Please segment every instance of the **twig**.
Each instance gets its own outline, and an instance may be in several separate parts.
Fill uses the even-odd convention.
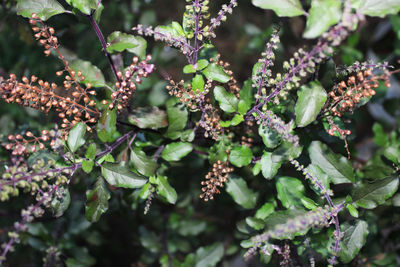
[[[110,66],[117,81],[120,82],[119,78],[118,77],[116,68],[111,56],[107,51],[107,44],[105,40],[104,36],[96,21],[93,16],[93,14],[87,16],[89,19],[96,33],[96,34],[100,41],[104,51],[105,55],[107,58],[109,62]]]

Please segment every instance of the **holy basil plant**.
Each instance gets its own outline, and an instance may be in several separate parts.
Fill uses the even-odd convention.
[[[399,266],[400,149],[398,79],[395,59],[400,53],[400,2],[396,0],[313,0],[309,1],[289,0],[216,1],[202,0],[150,1],[52,0],[7,0],[0,6],[0,47],[4,52],[0,57],[0,119],[1,161],[0,198],[2,205],[0,265],[9,266],[43,265],[48,266],[161,266],[166,267],[261,266]]]

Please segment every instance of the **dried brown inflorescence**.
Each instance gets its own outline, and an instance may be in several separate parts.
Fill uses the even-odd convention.
[[[142,78],[145,78],[154,71],[154,65],[147,62],[151,60],[151,55],[148,55],[145,60],[139,61],[139,57],[133,57],[132,63],[123,74],[121,71],[117,72],[118,81],[115,84],[117,90],[111,94],[112,103],[107,103],[109,102],[103,99],[103,104],[107,104],[110,109],[117,107],[117,110],[120,111],[128,105],[131,98],[136,90],[137,85],[135,84],[140,84],[142,82]]]
[[[12,135],[8,135],[8,143],[4,144],[4,147],[8,150],[12,151],[12,155],[16,156],[23,155],[28,153],[32,153],[45,148],[45,143],[51,140],[53,143],[55,141],[50,139],[54,138],[54,132],[50,132],[47,130],[42,130],[40,136],[36,136],[30,131],[26,131],[24,135],[20,134]]]
[[[31,76],[31,78],[23,77],[22,82],[18,81],[14,74],[10,74],[10,77],[6,80],[0,81],[0,95],[3,100],[8,103],[16,103],[20,105],[37,109],[47,113],[53,108],[58,112],[58,115],[62,120],[61,126],[64,130],[64,136],[66,136],[69,129],[73,127],[76,123],[81,121],[86,124],[92,124],[96,122],[100,112],[96,109],[94,100],[84,97],[82,98],[80,93],[75,90],[72,91],[71,96],[61,96],[56,93],[57,84],[40,80],[35,76]],[[90,91],[87,93],[94,95],[96,91]],[[91,127],[87,126],[87,131],[92,131]]]
[[[92,90],[89,82],[84,89],[80,83],[86,79],[80,71],[76,72],[71,69],[68,63],[61,54],[59,50],[59,44],[53,28],[47,26],[39,19],[37,15],[33,14],[30,22],[35,37],[44,48],[46,56],[50,55],[53,50],[58,54],[58,57],[64,65],[64,69],[56,72],[56,76],[61,76],[65,73],[63,86],[67,94],[59,94],[59,86],[55,83],[44,81],[33,75],[30,78],[23,76],[20,82],[14,74],[10,74],[8,79],[0,78],[0,95],[3,100],[8,103],[16,103],[20,105],[40,110],[47,114],[51,109],[55,109],[62,121],[61,125],[63,137],[67,137],[69,130],[78,122],[86,123],[88,131],[92,131],[91,124],[95,123],[99,117],[100,113],[95,106],[95,102],[92,96],[96,95],[96,91]],[[48,136],[35,137],[28,131],[25,136],[31,139],[14,139],[17,148],[13,151],[19,155],[39,149],[44,148],[43,142]],[[32,142],[38,146],[23,147]],[[10,147],[11,142],[5,145]]]
[[[326,117],[331,128],[327,131],[329,135],[334,136],[337,132],[344,141],[346,150],[349,158],[350,158],[350,154],[346,137],[351,134],[351,130],[340,128],[333,120],[334,117],[342,117],[346,112],[353,113],[357,106],[364,99],[375,95],[376,93],[375,89],[383,82],[386,87],[390,87],[389,77],[392,73],[386,70],[384,70],[383,74],[377,75],[374,74],[372,69],[370,68],[363,71],[359,71],[355,74],[348,77],[346,82],[344,79],[340,83],[336,84],[329,94],[326,110],[328,111],[330,116]]]
[[[328,105],[327,109],[332,117],[342,117],[345,112],[353,113],[358,104],[362,101],[363,98],[367,98],[375,95],[376,93],[375,89],[379,86],[380,82],[384,83],[386,87],[390,87],[389,76],[390,78],[391,72],[387,71],[380,75],[375,75],[372,71],[372,69],[368,69],[364,71],[360,71],[355,75],[349,76],[346,82],[344,80],[337,84],[329,94]],[[331,135],[335,135],[336,131],[342,136],[346,136],[351,134],[351,130],[345,130],[340,128],[330,120],[329,121],[331,128],[327,131]]]
[[[56,72],[56,76],[64,76],[63,86],[66,92],[60,93],[60,88],[56,83],[52,83],[39,79],[33,75],[29,78],[23,76],[20,82],[14,74],[10,74],[8,80],[0,76],[0,96],[6,103],[16,103],[20,105],[40,110],[47,114],[51,109],[55,109],[59,117],[62,121],[60,125],[63,130],[61,135],[66,138],[70,129],[78,122],[84,123],[87,127],[87,131],[91,132],[93,124],[98,120],[100,113],[93,98],[97,94],[89,82],[85,86],[81,84],[85,79],[81,71],[75,71],[70,68],[69,64],[61,54],[59,48],[58,38],[56,37],[54,28],[46,26],[39,18],[34,13],[29,21],[32,27],[36,40],[44,47],[46,56],[50,55],[53,50],[64,65],[64,69]],[[148,63],[152,56],[147,56],[145,60],[141,61],[136,57],[133,58],[133,62],[126,71],[124,75],[118,71],[118,76],[119,82],[116,83],[117,90],[112,95],[112,104],[104,100],[102,104],[108,104],[111,109],[115,107],[120,110],[126,107],[136,88],[136,83],[141,83],[142,79],[148,76],[154,69],[154,65]],[[8,150],[13,150],[13,155],[21,155],[45,148],[44,142],[50,139],[47,134],[37,137],[30,132],[26,132],[24,138],[23,135],[9,136],[9,142],[4,145]]]
[[[204,199],[204,201],[213,200],[215,194],[219,194],[220,192],[221,191],[217,188],[221,188],[225,185],[224,184],[228,179],[229,173],[233,172],[235,170],[231,167],[230,167],[228,162],[223,162],[219,160],[217,162],[213,164],[213,167],[211,171],[206,174],[205,178],[206,180],[201,182],[202,187],[203,185],[202,191],[202,195],[201,193],[200,198]]]
[[[331,104],[329,108],[330,113],[334,116],[340,117],[346,112],[353,112],[357,105],[363,98],[370,97],[376,94],[375,89],[379,86],[380,82],[384,82],[386,87],[390,87],[389,76],[390,78],[390,72],[386,72],[381,75],[374,75],[371,68],[363,72],[361,71],[354,75],[350,76],[347,80],[347,82],[343,81],[337,84],[329,94],[330,102]]]
[[[197,127],[200,126],[205,130],[204,135],[205,138],[213,138],[214,140],[218,140],[222,132],[222,128],[220,125],[220,121],[219,110],[211,104],[211,99],[207,96],[213,84],[212,80],[207,81],[202,92],[197,91],[196,94],[192,89],[192,84],[185,85],[184,81],[182,80],[178,83],[169,78],[169,85],[166,87],[170,95],[172,95],[176,97],[190,109],[193,111],[202,111],[201,119],[197,123]]]

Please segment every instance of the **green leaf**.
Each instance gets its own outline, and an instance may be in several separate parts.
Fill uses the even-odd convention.
[[[93,189],[86,191],[86,195],[87,201],[85,207],[85,215],[87,220],[91,222],[96,222],[100,219],[101,215],[105,213],[108,209],[108,200],[110,199],[110,195],[102,178],[100,176],[96,182]]]
[[[196,71],[196,70],[192,64],[187,64],[189,65],[185,65],[183,69],[183,73],[188,74],[197,72]]]
[[[220,86],[216,86],[214,90],[214,96],[217,101],[218,101],[220,106],[222,110],[228,113],[230,113],[234,112],[238,110],[238,100],[234,94],[227,92],[224,88]]]
[[[140,148],[136,147],[133,149],[131,149],[130,160],[130,161],[138,172],[143,175],[147,176],[151,176],[155,174],[156,169],[158,168],[158,164],[151,158],[146,155]]]
[[[260,161],[261,166],[261,170],[263,175],[266,179],[272,179],[277,173],[282,164],[281,160],[273,155],[273,153],[269,152],[264,152],[264,153]]]
[[[251,163],[253,154],[252,153],[251,149],[247,146],[235,146],[229,155],[229,160],[233,165],[237,167],[241,167],[249,165]]]
[[[168,123],[169,123],[166,135],[171,139],[175,139],[180,137],[182,133],[182,131],[186,126],[188,119],[188,112],[184,104],[179,101],[179,100],[175,98],[172,98],[167,101],[166,106],[167,107]]]
[[[163,26],[164,25],[158,26],[154,30],[168,36],[170,36],[174,38],[180,39],[185,36],[185,34],[182,27],[181,26],[178,22],[173,21],[171,24]]]
[[[204,86],[205,84],[203,76],[204,75],[198,74],[193,78],[192,85],[192,90],[195,92],[203,92],[204,90]]]
[[[397,0],[361,0],[360,3],[358,10],[362,13],[366,15],[373,16],[384,17],[389,14],[397,14],[400,10],[400,2]]]
[[[96,156],[96,145],[95,143],[91,143],[88,148],[85,154],[85,157],[88,159],[94,160]]]
[[[372,128],[374,134],[374,138],[373,139],[376,144],[383,147],[389,142],[387,134],[385,133],[383,128],[382,125],[376,122],[375,122]]]
[[[75,8],[79,10],[83,13],[87,15],[89,15],[92,13],[92,9],[95,10],[99,7],[98,6],[100,0],[66,0],[67,3]]]
[[[195,69],[199,71],[200,71],[206,68],[209,64],[209,62],[205,59],[200,59],[202,60],[198,60],[196,64],[194,66]]]
[[[264,220],[270,215],[274,212],[275,208],[275,206],[271,203],[265,203],[263,206],[258,209],[255,215],[256,218]]]
[[[196,262],[195,267],[214,267],[222,258],[224,254],[224,246],[220,243],[215,243],[215,244],[197,249],[196,254]]]
[[[231,121],[231,125],[233,126],[237,126],[238,125],[242,122],[244,121],[244,116],[240,114],[235,114]]]
[[[347,203],[346,208],[353,217],[358,218],[359,214],[357,209],[353,206],[355,205],[349,204],[348,205]]]
[[[252,209],[254,208],[256,204],[257,195],[253,190],[249,189],[244,179],[243,178],[232,175],[231,174],[226,185],[226,191],[231,195],[235,202],[241,206],[246,209]]]
[[[136,55],[142,59],[146,57],[146,53],[147,43],[145,39],[139,36],[135,36],[130,34],[123,33],[119,31],[116,31],[108,36],[107,41],[109,45],[106,48],[109,53],[117,52],[121,52],[126,50]]]
[[[23,16],[23,17],[32,18],[32,14],[35,13],[40,19],[45,21],[51,17],[55,15],[60,14],[65,12],[65,10],[61,4],[60,4],[55,0],[34,0],[36,1],[28,0],[18,0],[17,5],[17,14]]]
[[[265,226],[265,222],[261,219],[251,217],[247,217],[246,220],[247,225],[256,230],[260,230],[264,228]]]
[[[198,64],[192,65],[193,64],[186,65],[183,69],[183,71],[185,74],[194,73],[197,71],[200,71],[207,67],[209,63],[207,60],[203,59],[200,60],[196,63]]]
[[[157,193],[165,198],[169,203],[174,204],[176,203],[177,198],[177,194],[174,188],[172,188],[168,182],[167,177],[161,176],[157,176],[156,180],[157,188]]]
[[[279,134],[273,129],[270,127],[266,126],[261,123],[259,126],[258,131],[259,134],[262,138],[263,142],[267,148],[273,148],[277,147],[280,143],[281,142],[281,138]]]
[[[398,193],[393,197],[392,202],[394,207],[400,207],[400,193]]]
[[[158,253],[162,248],[162,244],[159,239],[159,238],[156,233],[153,232],[148,230],[142,226],[139,226],[140,240],[141,245],[148,250],[153,253]]]
[[[246,80],[244,83],[243,87],[240,91],[240,100],[238,104],[238,107],[240,114],[245,114],[251,107],[254,101],[254,96],[253,92],[252,81],[250,80]]]
[[[314,121],[322,108],[327,99],[327,95],[324,89],[319,82],[315,81],[302,86],[298,93],[298,99],[295,107],[296,117],[296,123],[298,127],[304,127]]]
[[[82,170],[86,173],[90,173],[92,170],[94,165],[94,161],[92,160],[84,160],[82,163]]]
[[[306,209],[315,210],[318,206],[318,204],[316,203],[311,199],[307,197],[303,196],[300,200],[304,207],[308,208]]]
[[[80,122],[78,122],[70,131],[68,135],[67,143],[69,148],[73,153],[77,151],[79,147],[80,147],[85,144],[85,141],[84,136],[86,132],[86,126],[84,123]]]
[[[222,83],[226,83],[230,80],[230,76],[224,71],[222,67],[214,63],[212,63],[208,65],[202,72],[206,77],[208,79],[212,79],[210,80],[217,81]]]
[[[133,124],[139,127],[140,128],[145,129],[149,128],[152,129],[156,129],[163,128],[168,126],[168,119],[167,115],[165,111],[161,110],[157,107],[141,107],[143,108],[138,108],[132,111],[128,118],[128,121]]]
[[[355,182],[355,178],[352,166],[348,159],[340,155],[335,154],[324,144],[318,141],[313,141],[308,149],[312,163],[313,164],[319,167],[329,176],[333,183],[337,184],[342,183],[346,183]]]
[[[282,17],[290,17],[302,15],[304,14],[301,4],[299,0],[278,0],[280,1],[272,0],[252,0],[252,4],[260,8],[267,9],[272,9],[278,16]]]
[[[71,199],[70,197],[70,193],[68,189],[69,188],[60,188],[59,190],[60,194],[56,194],[58,195],[54,197],[53,198],[51,202],[51,206],[53,214],[56,218],[61,217],[68,208],[70,204]],[[57,196],[61,195],[61,197],[60,198]]]
[[[113,186],[127,188],[139,188],[146,184],[147,180],[146,178],[142,176],[130,171],[127,167],[112,163],[106,163],[102,165],[102,174],[109,184]]]
[[[364,175],[365,178],[372,180],[377,180],[385,178],[389,176],[393,173],[393,167],[391,166],[386,165],[382,159],[381,155],[376,154],[362,167],[362,171]]]
[[[70,68],[76,72],[81,71],[82,75],[86,78],[80,82],[86,85],[89,83],[94,87],[104,87],[105,85],[105,79],[101,71],[98,67],[93,65],[91,62],[78,59],[71,61]]]
[[[331,26],[339,22],[341,18],[341,2],[336,0],[312,0],[311,4],[311,8],[309,11],[309,15],[307,18],[307,23],[305,31],[303,35],[304,38],[315,38],[319,36],[323,33],[327,31]]]
[[[399,178],[395,176],[393,177],[389,177],[385,179],[375,181],[372,183],[368,183],[362,184],[354,189],[352,193],[352,197],[355,203],[359,206],[366,209],[371,209],[375,208],[379,205],[383,204],[387,199],[394,195],[398,188],[399,182]]]
[[[96,128],[97,134],[99,138],[102,142],[111,142],[115,140],[116,132],[117,131],[116,126],[117,117],[116,113],[116,109],[111,110],[107,109],[102,114],[99,120]]]
[[[391,161],[396,164],[400,164],[400,147],[392,145],[386,148],[385,147],[384,153],[383,153],[385,157]]]
[[[166,146],[162,152],[162,155],[161,155],[164,160],[171,161],[178,161],[182,158],[189,154],[193,149],[193,148],[192,144],[184,142],[174,142],[176,143],[171,143],[167,145]]]
[[[174,258],[170,259],[169,255],[167,254],[163,254],[159,259],[160,267],[180,267],[182,266],[178,259]]]
[[[304,196],[305,189],[301,181],[295,178],[291,177],[279,177],[276,183],[277,195],[278,198],[281,202],[284,207],[288,209],[293,208],[302,208],[301,199]]]
[[[343,263],[347,263],[351,262],[358,253],[365,243],[367,235],[369,234],[367,222],[361,220],[357,220],[355,224],[351,225],[347,222],[342,225],[342,229],[344,236],[341,243],[341,249],[339,253],[340,259]]]
[[[206,230],[207,223],[205,221],[201,220],[180,220],[179,224],[178,233],[184,236],[195,236]]]

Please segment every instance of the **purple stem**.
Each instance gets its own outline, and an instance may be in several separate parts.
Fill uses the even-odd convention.
[[[279,94],[286,84],[288,84],[291,80],[298,72],[305,67],[306,63],[310,61],[310,60],[315,54],[319,53],[322,49],[323,42],[321,42],[315,46],[312,51],[306,54],[295,67],[291,69],[289,73],[286,75],[284,79],[277,84],[274,91],[269,95],[263,99],[263,101],[255,105],[245,116],[249,116],[253,113],[258,111],[260,107],[267,103],[274,97]]]
[[[199,2],[199,0],[195,0],[193,6],[194,4],[194,8],[196,11],[196,8],[200,8],[200,12],[196,12],[195,18],[195,22],[194,43],[194,49],[193,53],[192,60],[191,64],[196,64],[198,59],[199,45],[198,35],[200,34],[199,29],[199,25],[201,14],[201,5]]]
[[[111,56],[107,51],[107,44],[105,40],[104,36],[96,21],[93,16],[93,14],[92,14],[88,16],[88,17],[95,31],[97,36],[100,41],[104,51],[105,55],[106,56],[108,60],[114,75],[117,81],[120,82],[119,78],[118,77],[116,68]]]
[[[109,147],[104,151],[96,155],[96,160],[107,154],[111,152],[130,137],[135,131],[131,131],[118,139]],[[22,231],[24,226],[28,221],[29,216],[35,212],[43,203],[47,199],[44,197],[34,205],[31,212],[24,215],[22,220],[15,229],[15,232],[18,233]],[[45,175],[51,172],[60,172],[67,169],[72,169],[74,173],[74,171],[82,166],[81,162],[76,164],[66,167],[56,169],[45,172],[37,173],[25,177],[26,180],[30,179],[34,176],[41,175]],[[17,240],[16,238],[12,237],[7,243],[1,255],[0,260],[0,266],[5,259],[7,254],[11,249],[13,245]],[[56,190],[61,186],[59,185],[54,185],[52,189],[49,191],[49,195],[53,195]],[[135,133],[134,137],[137,135]]]
[[[10,251],[13,245],[17,240],[15,237],[12,237],[7,243],[1,255],[0,262],[1,265],[6,258],[7,253]],[[27,213],[23,218],[21,222],[17,228],[16,226],[15,232],[18,233],[23,229],[22,225],[25,225],[28,221],[28,219],[31,214],[29,213]],[[32,210],[32,213],[38,209],[43,203],[46,199],[44,196],[41,200],[36,203]],[[51,195],[58,189],[60,185],[55,185],[49,193]]]
[[[210,26],[210,31],[213,31],[217,26],[219,24],[223,17],[224,16],[226,15],[226,12],[222,11],[224,12],[220,12],[220,14],[218,16]],[[232,9],[234,4],[238,1],[234,0],[231,0],[230,4],[228,5],[228,9]]]
[[[261,92],[262,88],[264,85],[264,76],[267,69],[269,65],[269,60],[265,60],[261,74],[261,77],[259,83],[257,92],[257,96],[262,96],[261,95]],[[260,100],[260,98],[258,97],[256,101],[256,106],[259,102]]]
[[[337,206],[334,204],[331,198],[324,185],[318,180],[309,174],[310,173],[295,160],[290,160],[291,163],[297,168],[304,173],[305,173],[306,177],[313,181],[318,188],[323,192],[325,192],[324,197],[327,201],[330,207],[338,212],[342,209],[343,209],[345,203],[344,202]],[[339,249],[341,237],[340,226],[338,216],[337,214],[333,216],[334,220],[336,235],[335,247],[333,249],[334,254],[329,261],[329,265],[334,265],[335,260],[340,248]]]

